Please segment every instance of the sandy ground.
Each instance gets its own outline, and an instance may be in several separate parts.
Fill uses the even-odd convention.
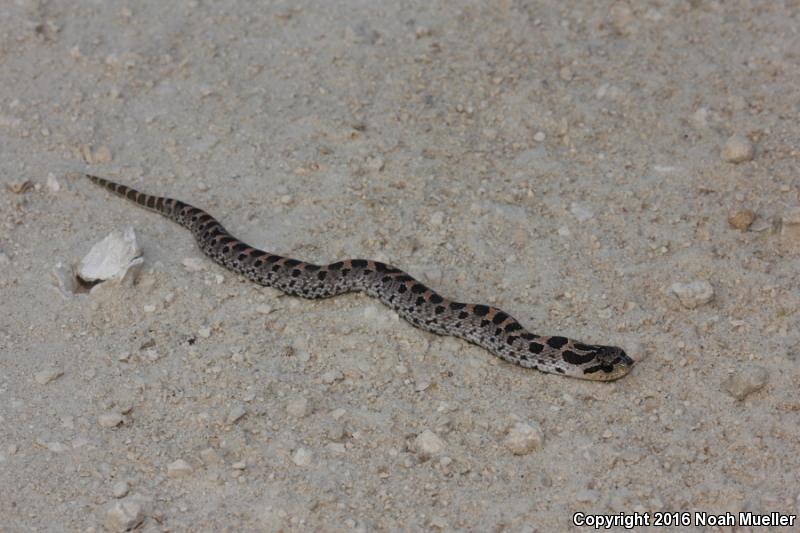
[[[2,531],[99,531],[136,525],[146,531],[567,531],[574,513],[739,512],[800,512],[800,262],[799,9],[774,2],[670,1],[639,3],[502,1],[494,2],[263,2],[82,2],[17,0],[0,9],[0,295],[0,522]],[[374,300],[355,295],[310,303],[249,283],[207,261],[191,261],[202,257],[187,231],[73,175],[87,170],[158,194],[178,197],[215,213],[236,235],[261,248],[317,262],[353,257],[381,258],[404,268],[454,299],[499,305],[537,332],[623,346],[639,363],[619,382],[594,384],[506,365],[476,346],[415,330]],[[51,285],[56,262],[75,264],[110,230],[134,226],[146,260],[139,282],[64,299]],[[697,290],[679,299],[669,287],[694,282]],[[672,530],[749,531],[748,527],[677,527]],[[514,439],[527,426],[532,439]]]

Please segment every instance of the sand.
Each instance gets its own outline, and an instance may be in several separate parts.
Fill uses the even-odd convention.
[[[580,2],[372,2],[38,2],[6,2],[0,14],[0,485],[2,531],[98,531],[137,527],[144,531],[568,531],[575,514],[639,514],[655,521],[658,512],[800,512],[800,493],[800,231],[798,10],[775,2]],[[503,363],[479,347],[416,330],[376,301],[355,294],[322,301],[298,300],[248,282],[204,259],[185,229],[91,185],[80,173],[89,172],[203,207],[236,235],[263,249],[321,263],[351,257],[378,258],[404,268],[451,298],[500,306],[536,332],[622,346],[638,362],[631,374],[614,383],[598,383],[548,375]],[[136,284],[103,284],[92,293],[64,296],[52,285],[55,265],[76,265],[106,234],[132,225],[145,255]],[[700,527],[693,523],[661,530],[744,531],[748,527]]]

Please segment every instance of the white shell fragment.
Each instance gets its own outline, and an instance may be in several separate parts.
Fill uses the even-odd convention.
[[[128,227],[121,231],[114,231],[101,241],[94,245],[90,251],[79,263],[77,275],[82,281],[89,282],[112,280],[121,282],[126,281],[134,281],[140,270],[143,262],[142,253],[133,228]]]

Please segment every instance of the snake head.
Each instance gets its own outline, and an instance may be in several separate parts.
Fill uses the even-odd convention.
[[[579,343],[573,343],[572,347],[567,347],[562,354],[563,360],[574,368],[570,375],[584,379],[600,381],[611,381],[621,378],[631,370],[635,361],[627,355],[623,349],[615,346],[587,345]]]

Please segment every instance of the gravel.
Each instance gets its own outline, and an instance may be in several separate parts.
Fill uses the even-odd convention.
[[[528,423],[516,422],[509,430],[504,442],[505,447],[515,455],[527,455],[539,449],[543,446],[543,433],[540,427],[534,423]]]
[[[736,134],[729,138],[725,143],[722,149],[722,158],[727,162],[738,164],[753,160],[755,150],[753,145],[748,138],[742,135]]]
[[[682,306],[688,309],[694,309],[711,301],[714,295],[714,290],[712,285],[706,280],[698,280],[687,283],[674,283],[669,287],[669,291],[676,296],[677,296]]]
[[[751,394],[764,388],[768,381],[768,372],[764,367],[756,365],[748,365],[739,368],[725,379],[722,383],[722,387],[726,392],[739,401],[743,400]]]
[[[426,460],[443,452],[446,448],[446,444],[440,437],[430,430],[426,429],[417,436],[414,441],[414,448],[421,459]]]

